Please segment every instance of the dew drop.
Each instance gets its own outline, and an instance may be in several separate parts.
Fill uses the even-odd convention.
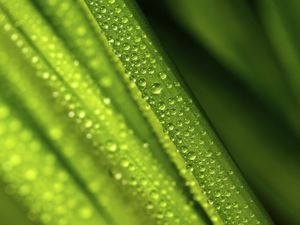
[[[83,207],[85,208],[81,208],[80,211],[80,216],[85,219],[87,219],[91,217],[92,216],[92,212],[91,208],[87,207]]]
[[[120,180],[122,178],[122,174],[118,172],[114,174],[114,178],[117,180]]]
[[[159,102],[158,104],[159,110],[161,110],[162,111],[166,109],[166,105],[162,102]]]
[[[103,100],[104,104],[109,105],[111,103],[111,99],[109,98],[104,98]]]
[[[162,72],[158,75],[160,75],[160,79],[165,80],[167,78],[167,74],[163,72]]]
[[[32,63],[37,63],[38,62],[38,58],[39,57],[35,56],[33,57],[32,58]]]
[[[50,73],[47,72],[43,73],[42,77],[45,79],[48,79],[49,78],[49,74]]]
[[[79,114],[79,118],[84,118],[85,116],[85,112],[81,111]]]
[[[151,193],[151,197],[156,200],[159,199],[159,193],[158,195],[157,191],[153,190]]]
[[[145,79],[142,78],[138,80],[138,86],[143,87],[145,87],[147,84]]]
[[[158,83],[154,83],[151,87],[151,91],[152,93],[157,95],[161,93],[162,89],[161,85]]]
[[[123,19],[122,17],[122,23],[124,23],[124,24],[128,22],[128,18],[124,17]]]
[[[117,7],[116,6],[115,11],[117,14],[121,13],[122,9]]]
[[[35,180],[37,176],[37,172],[34,170],[31,169],[27,171],[25,175],[28,180]]]
[[[182,153],[186,154],[188,152],[188,148],[186,146],[182,146],[181,149]]]
[[[117,149],[117,144],[115,142],[111,141],[107,141],[106,145],[105,146],[107,150],[111,152],[115,152]]]
[[[127,168],[129,165],[129,161],[125,159],[124,158],[121,162],[121,166],[125,168]]]
[[[90,128],[92,125],[92,121],[88,120],[85,124],[86,129],[87,128]]]
[[[195,153],[191,153],[189,156],[189,160],[193,161],[194,160],[196,159],[196,154]]]

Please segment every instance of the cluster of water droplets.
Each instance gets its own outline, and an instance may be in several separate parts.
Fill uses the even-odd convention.
[[[153,44],[151,39],[146,31],[142,30],[141,25],[137,21],[138,15],[134,15],[134,10],[130,8],[120,0],[113,1],[95,0],[87,0],[88,5],[99,25],[108,42],[123,65],[128,79],[138,87],[144,100],[148,103],[146,110],[153,110],[163,127],[165,132],[177,147],[179,152],[186,162],[186,168],[193,174],[201,188],[203,193],[207,198],[207,202],[201,202],[204,207],[209,211],[213,208],[218,213],[210,215],[214,218],[223,220],[230,224],[237,224],[260,223],[258,218],[248,205],[249,204],[254,207],[250,196],[244,188],[243,183],[235,174],[237,170],[225,154],[222,146],[217,140],[203,117],[193,102],[182,88],[170,68],[164,63],[163,58]]]
[[[26,32],[31,40],[38,46],[39,52],[34,51],[21,36],[15,40],[21,43],[19,47],[24,55],[37,70],[37,74],[53,91],[52,95],[68,112],[67,114],[69,118],[77,123],[81,130],[91,142],[96,150],[95,154],[105,158],[108,163],[111,166],[110,173],[112,177],[123,185],[129,188],[130,191],[140,199],[141,203],[147,210],[150,216],[154,217],[158,224],[192,224],[196,219],[196,215],[191,211],[191,207],[186,203],[184,198],[177,192],[175,186],[166,175],[162,172],[154,159],[141,142],[136,139],[132,131],[128,129],[122,118],[115,113],[110,105],[109,99],[103,97],[89,76],[85,76],[85,70],[79,67],[68,54],[57,39],[51,36],[44,36],[49,32],[38,19],[33,15],[21,21],[20,25]],[[6,30],[13,35],[17,34],[10,25]],[[192,215],[190,218],[182,215]],[[43,57],[47,58],[48,65]]]
[[[7,193],[14,196],[19,196],[24,203],[30,210],[29,217],[33,220],[39,220],[46,224],[55,224],[60,225],[89,223],[90,224],[104,224],[101,218],[94,211],[94,209],[90,202],[82,193],[75,184],[73,180],[60,164],[45,144],[39,139],[38,135],[34,132],[15,115],[13,109],[1,101],[0,106],[0,141],[2,150],[0,154],[1,168],[1,178],[8,184],[7,189]],[[77,213],[69,214],[72,210]]]
[[[126,218],[127,224],[136,224],[127,217],[135,218],[131,209],[128,205],[128,201],[125,200],[120,192],[110,180],[106,173],[106,168],[101,165],[106,163],[97,159],[95,163],[93,155],[91,154],[93,147],[86,142],[83,138],[90,138],[89,134],[84,133],[84,137],[78,133],[75,126],[66,122],[64,112],[58,113],[59,109],[55,110],[57,104],[49,99],[49,92],[44,85],[36,85],[39,83],[35,76],[35,71],[30,70],[21,59],[10,57],[5,54],[1,54],[2,52],[6,52],[7,49],[2,49],[0,45],[0,54],[1,64],[5,66],[7,76],[13,85],[13,88],[22,93],[22,103],[27,105],[31,114],[43,128],[49,139],[65,156],[67,160],[81,177],[83,182],[87,184],[91,193],[94,195],[103,207],[112,214],[116,214],[116,217]],[[43,79],[48,79],[51,73],[41,72]],[[70,118],[75,118],[75,112],[71,111],[67,113]],[[71,96],[67,95],[60,101],[65,103]],[[85,127],[92,127],[92,122],[87,120]],[[105,103],[109,105],[109,99],[104,99]],[[13,52],[12,45],[8,47]],[[26,77],[21,75],[26,72]],[[45,78],[45,73],[48,76]],[[48,109],[51,105],[51,110]],[[7,86],[7,92],[9,91]]]
[[[169,162],[160,148],[159,143],[153,134],[148,123],[145,123],[145,118],[141,114],[140,110],[136,106],[136,104],[128,92],[127,88],[121,75],[121,69],[116,65],[115,60],[116,56],[113,55],[110,48],[105,43],[103,36],[97,32],[98,28],[93,27],[93,22],[86,14],[81,4],[74,4],[73,0],[66,0],[62,1],[58,0],[47,0],[43,1],[35,1],[39,6],[46,18],[52,23],[54,28],[66,45],[79,60],[75,62],[86,68],[89,74],[93,79],[99,85],[104,96],[108,96],[113,105],[124,117],[130,126],[139,136],[143,140],[147,140],[155,156],[161,161],[163,166],[168,167],[167,163]],[[124,107],[124,102],[127,105]]]

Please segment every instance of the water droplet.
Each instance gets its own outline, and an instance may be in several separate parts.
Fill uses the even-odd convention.
[[[193,161],[194,160],[196,159],[196,154],[192,152],[191,152],[189,156],[189,160]]]
[[[169,123],[168,126],[168,130],[171,131],[175,128],[174,127],[172,123]]]
[[[183,100],[182,96],[178,95],[177,97],[176,95],[176,99],[179,103],[180,102]]]
[[[88,207],[83,207],[85,208],[81,208],[80,211],[80,216],[85,219],[87,219],[91,217],[92,215],[92,209]]]
[[[108,141],[106,144],[106,146],[105,146],[107,150],[111,152],[115,152],[117,149],[117,144],[116,143],[112,141]]]
[[[158,198],[159,200],[159,195],[156,190],[154,190],[151,192],[151,196],[152,198],[157,200]]]
[[[79,118],[84,118],[85,116],[85,112],[84,113],[83,111],[79,112],[79,116],[78,114]]]
[[[111,102],[110,98],[104,98],[103,100],[104,104],[109,105]]]
[[[120,180],[122,178],[122,174],[118,172],[116,173],[114,173],[114,177],[116,180]]]
[[[124,17],[124,19],[123,17],[121,21],[123,22],[121,23],[127,23],[128,22],[128,18]]]
[[[164,109],[165,111],[166,107],[164,103],[163,102],[159,102],[158,104],[159,110],[163,111]]]
[[[44,79],[48,79],[50,75],[49,74],[48,72],[44,72],[42,76]]]
[[[117,7],[116,6],[115,11],[117,14],[121,13],[122,9]]]
[[[25,175],[28,180],[35,180],[37,176],[37,172],[34,170],[30,169],[29,171],[28,169]]]
[[[163,72],[162,72],[160,73],[159,74],[161,79],[163,80],[167,78],[167,74]]]
[[[39,60],[40,59],[36,56],[33,56],[32,59],[32,63],[37,63]]]
[[[182,153],[186,154],[187,152],[188,154],[188,148],[186,146],[182,146],[181,149]]]
[[[121,162],[121,166],[125,168],[127,168],[129,165],[129,161],[127,159],[123,159]]]
[[[162,88],[160,84],[158,83],[154,83],[151,87],[151,92],[154,94],[160,94],[162,90]]]
[[[142,78],[138,80],[138,86],[143,87],[145,87],[147,84],[145,79]]]
[[[86,128],[90,128],[92,125],[92,121],[88,120],[87,122],[86,120],[85,126]]]

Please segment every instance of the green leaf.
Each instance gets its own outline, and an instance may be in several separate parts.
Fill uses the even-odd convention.
[[[268,223],[266,218],[256,207],[248,190],[233,164],[227,155],[224,149],[200,111],[179,82],[174,68],[170,68],[169,62],[157,46],[135,5],[129,1],[112,1],[108,2],[98,1],[86,1],[90,9],[98,23],[102,33],[106,36],[107,42],[118,57],[125,70],[124,77],[136,84],[142,94],[143,99],[147,101],[148,105],[144,107],[145,111],[152,110],[163,128],[177,148],[179,155],[172,151],[171,156],[177,164],[183,175],[188,180],[190,188],[194,191],[195,199],[199,202],[214,223],[245,223],[245,221],[252,221],[252,223]],[[177,162],[182,157],[185,163],[185,167]],[[113,29],[116,20],[123,23]],[[151,122],[152,126],[157,127],[157,123]],[[146,64],[148,59],[151,64]],[[227,210],[226,205],[231,205]],[[237,221],[232,221],[233,217]]]
[[[34,77],[49,90],[51,94],[63,109],[65,118],[69,117],[73,123],[78,124],[78,129],[88,139],[93,156],[106,163],[110,175],[118,186],[120,190],[130,197],[138,210],[144,211],[142,218],[146,215],[145,221],[163,221],[170,224],[202,224],[194,210],[188,203],[186,198],[169,175],[165,172],[149,152],[148,146],[143,144],[127,126],[122,117],[113,108],[110,103],[102,94],[99,88],[81,65],[77,64],[73,55],[69,53],[60,40],[56,37],[31,5],[22,0],[8,5],[2,2],[2,24],[4,28],[2,33],[11,38],[19,49],[18,55],[23,54],[25,62],[30,64],[35,70]],[[81,182],[82,190],[92,203],[103,209],[99,212],[106,220],[107,224],[124,224],[124,218],[130,224],[132,224],[123,213],[108,202],[105,206],[103,198],[109,197],[106,192],[99,198],[92,191],[90,186],[86,186],[85,182]],[[73,163],[73,167],[69,164],[67,172],[72,175],[75,180],[88,180],[101,179],[101,175],[95,178],[83,173],[78,174],[81,168],[72,168],[81,165],[77,160],[83,159],[80,155],[83,148],[89,150],[88,146],[81,148],[78,157],[73,156],[69,158],[67,148],[65,153],[63,148],[59,151],[59,160],[65,162],[67,157]],[[51,127],[53,121],[48,118],[44,118],[46,124]],[[64,132],[56,130],[54,136],[59,136]],[[46,223],[57,224],[56,220],[52,219]],[[72,210],[67,210],[68,219],[72,214]],[[90,169],[90,173],[96,173],[97,169]],[[55,142],[63,144],[64,138],[60,140]],[[134,222],[136,224],[144,224],[149,222]],[[39,106],[32,111],[40,111]],[[72,224],[72,220],[67,220],[66,223]],[[27,107],[31,107],[31,103],[27,103]],[[48,111],[51,105],[47,106]],[[4,40],[6,36],[1,36]]]
[[[197,102],[190,97],[189,91],[153,36],[141,13],[133,2],[120,0],[74,1],[70,0],[58,1],[18,0],[11,2],[0,0],[0,80],[1,92],[0,147],[6,150],[1,152],[1,176],[4,181],[31,211],[32,218],[45,224],[120,224],[124,225],[147,224],[271,224],[268,217],[261,208],[208,122]]]

